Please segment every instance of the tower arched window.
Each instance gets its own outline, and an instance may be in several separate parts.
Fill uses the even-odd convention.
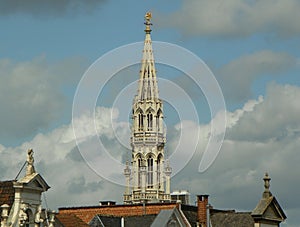
[[[138,185],[139,190],[141,187],[141,173],[142,161],[141,157],[138,157],[137,161],[138,163],[137,162],[138,168],[137,175]]]
[[[161,187],[161,183],[162,183],[160,179],[161,177],[161,163],[162,159],[160,154],[157,159],[157,177],[158,189],[162,188]]]
[[[147,116],[147,120],[148,124],[147,127],[148,125],[148,130],[152,130],[153,126],[153,114],[152,113],[148,113]]]
[[[156,118],[156,122],[157,130],[159,133],[160,129],[160,112],[158,112]]]
[[[149,156],[148,160],[147,158],[147,165],[148,169],[147,174],[148,172],[147,178],[147,182],[148,188],[153,188],[153,160],[152,156]]]
[[[159,109],[156,115],[156,127],[158,132],[160,132],[161,129],[162,131],[162,111]]]
[[[141,111],[138,115],[138,127],[139,131],[142,131],[143,129],[143,124],[144,126],[143,121],[143,115]]]

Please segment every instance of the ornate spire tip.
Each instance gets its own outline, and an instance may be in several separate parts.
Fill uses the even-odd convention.
[[[151,12],[147,12],[145,15],[145,19],[146,21],[150,21],[152,17],[152,13]]]
[[[148,12],[146,13],[144,19],[145,17],[145,21],[144,23],[146,26],[145,32],[148,33],[152,32],[151,31],[151,30],[150,26],[153,24],[151,23],[152,13],[150,12]]]

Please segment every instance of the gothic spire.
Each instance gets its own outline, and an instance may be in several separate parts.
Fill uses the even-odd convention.
[[[171,169],[169,165],[165,169],[164,156],[164,147],[166,142],[166,138],[163,120],[164,116],[163,109],[163,101],[158,98],[158,87],[150,33],[151,33],[151,13],[146,13],[145,18],[145,38],[143,52],[143,57],[141,63],[140,76],[137,95],[135,97],[132,107],[132,119],[131,138],[132,156],[131,163],[126,165],[124,172],[126,183],[126,189],[124,195],[124,203],[128,204],[133,203],[166,202],[171,200],[170,193],[170,185]]]
[[[150,12],[148,12],[145,16],[145,34],[146,32],[143,51],[142,63],[140,71],[140,76],[138,93],[137,97],[138,101],[149,100],[154,100],[158,99],[158,88],[156,74],[154,59],[152,45],[151,36],[150,34],[152,30],[151,29],[151,24],[152,26],[151,20],[152,16]]]

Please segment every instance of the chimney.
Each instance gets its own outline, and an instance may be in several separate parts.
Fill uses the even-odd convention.
[[[198,208],[197,212],[197,216],[198,222],[200,227],[209,227],[207,221],[209,217],[207,217],[208,202],[208,199],[209,195],[197,195],[197,208]]]
[[[114,201],[99,201],[99,206],[112,206],[116,205],[116,202]]]

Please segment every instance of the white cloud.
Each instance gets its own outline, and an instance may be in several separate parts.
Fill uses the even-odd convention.
[[[266,96],[264,102],[255,107],[255,114],[249,113],[239,119],[239,124],[230,131],[229,138],[236,140],[263,141],[272,139],[275,140],[280,140],[285,137],[300,136],[300,121],[299,123],[300,108],[298,104],[298,99],[300,96],[300,91],[299,87],[288,85],[279,85],[272,83],[267,87]]]
[[[262,50],[246,55],[242,56],[232,61],[220,68],[217,72],[221,86],[227,100],[244,101],[252,97],[252,92],[251,88],[255,80],[263,76],[270,76],[274,77],[281,75],[286,72],[290,70],[295,68],[297,64],[296,58],[286,53],[282,52],[276,52],[268,50]]]
[[[72,58],[63,60],[58,63],[51,63],[47,62],[45,57],[42,56],[27,62],[20,62],[16,63],[8,59],[0,59],[0,101],[1,105],[0,120],[0,135],[4,141],[9,141],[18,138],[29,137],[41,129],[45,129],[51,125],[52,121],[60,118],[68,106],[66,101],[66,96],[63,90],[64,86],[71,85],[79,80],[83,73],[85,62],[79,58]]]
[[[297,101],[300,96],[300,88],[295,86],[272,84],[268,87],[266,96],[256,101],[251,99],[242,109],[227,113],[228,129],[221,151],[215,162],[206,172],[201,174],[197,172],[204,146],[200,146],[190,163],[179,174],[173,178],[173,182],[172,186],[176,185],[174,189],[188,189],[192,194],[207,193],[211,195],[211,203],[217,208],[221,208],[246,210],[250,210],[254,208],[259,200],[263,191],[263,183],[262,178],[264,173],[268,171],[272,179],[271,184],[271,190],[277,198],[288,216],[288,226],[296,225],[300,221],[298,216],[295,215],[295,210],[300,211],[300,200],[293,197],[300,189],[300,179],[298,175],[300,168],[298,164],[300,161],[299,151],[300,145],[300,126],[299,122],[300,110]],[[209,132],[209,125],[200,127],[204,135]],[[205,140],[207,136],[201,136]]]
[[[179,10],[167,16],[160,15],[159,22],[162,26],[170,26],[178,28],[186,35],[201,35],[218,37],[234,37],[249,36],[255,33],[270,32],[280,36],[289,36],[298,35],[300,32],[300,28],[297,23],[300,19],[298,12],[300,8],[300,2],[297,0],[287,0],[283,1],[279,0],[249,1],[237,0],[185,0]]]
[[[79,151],[76,145],[76,140],[73,131],[72,124],[62,126],[46,134],[41,133],[35,136],[31,141],[24,143],[18,147],[5,147],[1,145],[0,154],[0,174],[1,180],[8,179],[14,179],[22,166],[26,159],[26,150],[32,147],[35,153],[35,162],[36,170],[42,175],[52,188],[47,193],[47,198],[50,208],[56,208],[59,206],[90,204],[94,205],[97,204],[99,199],[104,199],[111,196],[111,187],[115,187],[120,197],[123,189],[106,181],[90,167],[85,162],[82,151]],[[97,135],[90,131],[87,131],[85,123],[95,122],[92,114],[88,114],[76,119],[75,123],[77,127],[82,127],[83,134],[80,139],[81,143],[89,144],[90,151],[100,155],[102,151],[97,151],[93,150],[100,136],[111,138],[113,133],[112,128],[107,126],[113,118],[115,124],[116,130],[123,130],[119,135],[123,136],[122,133],[129,134],[123,128],[123,124],[118,125],[116,119],[117,115],[110,116],[113,112],[111,109],[100,107],[96,109],[95,125],[100,129]],[[122,160],[122,154],[118,146],[114,146],[106,149],[118,160]],[[93,127],[91,124],[87,126]]]
[[[289,225],[296,225],[300,220],[294,213],[300,212],[300,200],[294,196],[300,189],[299,178],[298,174],[300,170],[299,164],[300,128],[299,122],[300,110],[296,102],[300,96],[300,88],[295,86],[271,84],[267,90],[267,95],[256,100],[249,100],[244,107],[233,112],[227,112],[227,125],[229,129],[221,151],[213,165],[203,174],[198,173],[198,166],[210,132],[210,124],[200,126],[195,123],[188,121],[182,122],[183,127],[189,128],[189,133],[193,134],[200,129],[200,143],[195,154],[189,163],[172,180],[172,189],[188,189],[192,195],[206,193],[210,194],[211,203],[217,208],[233,208],[239,210],[250,210],[254,208],[259,200],[263,189],[263,183],[262,178],[265,171],[269,171],[271,178],[271,190],[277,198],[287,214]],[[35,151],[36,168],[52,187],[47,194],[48,203],[52,209],[58,206],[94,205],[101,199],[110,199],[122,202],[123,188],[107,181],[95,174],[86,164],[80,155],[73,136],[71,124],[56,129],[49,133],[37,135],[33,140],[19,147],[11,148],[1,147],[0,152],[1,178],[14,178],[25,159],[27,149],[33,147]],[[123,152],[127,152],[113,139],[114,132],[106,125],[112,118],[117,130],[121,131],[120,135],[124,136],[129,133],[123,128],[128,126],[122,122],[118,122],[118,115],[111,117],[111,109],[99,107],[95,113],[101,113],[96,116],[96,124],[101,130],[99,135],[108,138],[109,149],[116,153],[112,153],[116,159],[122,160]],[[92,153],[94,151],[96,137],[90,131],[81,137]],[[188,133],[182,137],[185,150],[179,150],[184,154],[187,150],[191,149],[189,141],[191,137]],[[169,138],[168,147],[169,152],[177,147],[178,137]],[[78,126],[86,127],[84,122],[93,115],[87,115],[77,119]],[[174,135],[178,135],[180,128],[178,124],[172,131]],[[279,132],[284,130],[288,132],[282,137],[277,136]],[[121,175],[116,169],[112,169],[116,174]],[[263,139],[268,137],[277,139]],[[180,158],[174,162],[180,162]],[[294,130],[290,129],[292,124]]]

